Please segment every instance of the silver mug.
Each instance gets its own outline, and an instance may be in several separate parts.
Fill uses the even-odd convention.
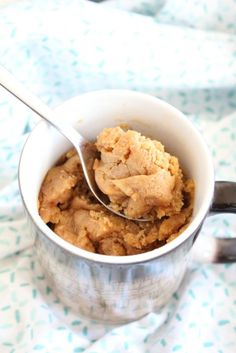
[[[189,226],[179,237],[158,249],[142,254],[127,256],[109,256],[91,253],[73,246],[58,236],[43,222],[38,213],[38,193],[46,172],[52,167],[61,155],[71,147],[68,141],[52,127],[43,122],[39,123],[31,133],[23,148],[19,168],[19,184],[31,231],[34,238],[35,252],[47,278],[49,284],[64,304],[70,307],[75,313],[95,320],[117,324],[135,320],[150,312],[158,310],[167,303],[178,288],[185,274],[193,245],[200,231],[206,216],[212,212],[236,212],[236,182],[215,182],[213,166],[210,153],[201,135],[182,113],[164,101],[146,94],[123,90],[103,90],[84,94],[67,101],[55,110],[58,119],[65,119],[72,124],[88,139],[92,141],[103,128],[125,123],[131,128],[161,141],[169,152],[178,157],[186,175],[194,179],[196,188],[193,217]],[[208,237],[201,237],[202,255],[208,255],[212,261],[236,261],[236,239],[216,239],[212,237],[213,247],[208,248],[209,241]]]

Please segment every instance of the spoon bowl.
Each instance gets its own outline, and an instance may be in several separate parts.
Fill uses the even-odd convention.
[[[0,85],[13,95],[34,112],[55,128],[70,141],[76,150],[79,156],[84,176],[87,183],[91,191],[98,201],[107,209],[111,212],[121,217],[135,221],[149,221],[149,219],[145,218],[134,219],[127,216],[123,213],[117,211],[109,206],[110,202],[108,197],[100,191],[96,183],[93,168],[93,162],[97,155],[97,151],[95,149],[93,144],[82,136],[76,129],[69,125],[57,120],[57,118],[52,110],[37,97],[30,92],[10,73],[2,67],[0,67]]]

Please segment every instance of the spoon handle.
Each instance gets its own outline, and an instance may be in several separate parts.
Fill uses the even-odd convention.
[[[55,115],[53,111],[36,96],[30,92],[9,72],[4,68],[0,66],[0,86],[4,87],[8,91],[42,118],[52,125],[58,130],[76,146],[81,147],[88,142],[72,127],[58,120]]]

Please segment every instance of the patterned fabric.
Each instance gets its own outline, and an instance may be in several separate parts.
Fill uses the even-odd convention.
[[[126,88],[147,92],[163,98],[183,110],[203,133],[211,149],[218,179],[236,180],[236,116],[233,112],[236,107],[236,28],[235,22],[236,10],[235,1],[213,0],[209,1],[179,0],[156,1],[112,0],[99,4],[81,0],[23,0],[0,7],[0,62],[52,107],[69,98],[82,92],[100,88]],[[236,345],[236,281],[234,264],[218,265],[192,263],[181,286],[170,302],[161,312],[151,313],[139,321],[118,327],[105,326],[76,316],[58,300],[57,296],[47,284],[33,251],[31,235],[27,228],[17,184],[17,168],[20,152],[27,135],[38,119],[31,112],[2,89],[0,89],[0,308],[0,353],[62,352],[110,353],[127,352],[133,353],[184,352],[234,353]],[[208,234],[226,236],[236,234],[235,215],[208,218],[201,235]]]

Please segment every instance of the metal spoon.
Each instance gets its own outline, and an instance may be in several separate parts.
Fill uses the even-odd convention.
[[[103,194],[96,184],[95,179],[94,172],[92,168],[94,157],[95,159],[97,153],[90,142],[85,139],[80,133],[71,126],[58,121],[53,111],[37,97],[28,91],[15,77],[2,67],[0,67],[0,86],[4,87],[8,91],[42,118],[45,120],[55,128],[69,140],[76,150],[79,156],[85,179],[91,191],[98,201],[111,212],[124,218],[139,221],[147,221],[150,219],[141,218],[137,219],[133,219],[120,212],[116,211],[109,206],[110,201],[107,195]]]

